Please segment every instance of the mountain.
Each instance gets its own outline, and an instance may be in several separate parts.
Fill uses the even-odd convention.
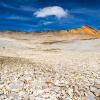
[[[87,26],[82,26],[82,27],[69,30],[60,31],[64,34],[74,36],[80,36],[82,38],[83,37],[87,38],[85,37],[90,38],[100,38],[100,30],[97,30],[91,27],[86,25]]]
[[[100,38],[100,30],[97,30],[87,25],[86,25],[84,26],[83,26],[79,28],[78,28],[67,30],[52,31],[44,32],[28,32],[30,33],[24,32],[19,32],[12,30],[13,31],[9,30],[8,30],[0,32],[1,34],[4,33],[2,34],[7,34],[12,35],[10,34],[15,35],[15,34],[18,35],[23,34],[23,35],[27,34],[28,36],[28,34],[35,35],[41,35],[39,34],[44,35],[52,36],[54,39],[58,37],[58,38],[62,38],[62,37],[66,39],[70,38],[73,39],[89,39]]]

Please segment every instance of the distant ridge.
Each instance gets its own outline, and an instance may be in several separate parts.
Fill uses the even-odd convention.
[[[30,32],[26,32],[14,30],[0,30],[0,32],[6,32],[4,31],[13,32],[19,32],[28,33],[32,33]],[[100,31],[100,30],[97,30],[92,27],[88,25],[85,25],[79,28],[85,28],[94,30],[99,31]],[[46,31],[31,31],[34,32],[50,32],[59,31],[63,31],[61,30],[48,30]],[[80,29],[78,28],[75,28],[67,30],[68,31],[75,29]]]
[[[67,33],[68,34],[78,35],[82,35],[87,36],[85,35],[97,38],[100,38],[100,31],[93,28],[87,25],[83,26],[82,27],[69,30],[64,30],[63,32]]]
[[[10,34],[17,33],[21,34],[28,33],[32,34],[30,33],[35,34],[50,34],[58,36],[56,35],[61,36],[69,37],[67,36],[74,37],[72,36],[76,37],[75,36],[83,38],[85,37],[86,39],[86,37],[93,38],[100,38],[100,30],[97,30],[87,25],[86,25],[84,26],[83,26],[79,28],[72,29],[68,30],[60,30],[52,31],[38,32],[18,32],[14,30],[9,30],[1,31],[0,33]]]

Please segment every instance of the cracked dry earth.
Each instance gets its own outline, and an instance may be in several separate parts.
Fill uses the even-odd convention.
[[[3,42],[7,40],[1,39],[0,44],[0,100],[100,100],[100,53],[98,48],[99,44],[97,44],[94,48],[90,50],[90,44],[99,43],[94,40],[87,41],[85,46],[89,47],[87,51],[81,50],[76,50],[75,48],[77,43],[76,44],[70,43],[66,46],[62,44],[53,44],[44,46],[44,44],[41,44],[40,41],[33,39],[30,43],[26,41],[25,42],[21,41],[16,42],[14,39],[13,44],[12,46],[12,41],[7,42]],[[77,49],[78,49],[79,42],[83,45],[83,42],[78,41]],[[67,46],[69,50],[63,48]],[[34,46],[34,49],[30,48],[30,47]],[[74,48],[72,48],[72,45],[74,45]],[[85,47],[83,46],[81,45],[81,47]],[[88,46],[88,42],[89,41],[89,44]],[[27,46],[25,44],[26,42]],[[38,39],[40,38],[35,38]],[[34,40],[35,42],[32,41]],[[60,47],[58,48],[55,47]]]
[[[51,64],[45,63],[43,61],[38,62],[38,63],[31,59],[29,61],[29,59],[13,57],[0,57],[1,70],[0,71],[0,100],[100,100],[100,54],[99,56],[95,58],[95,56],[85,57],[81,58],[82,55],[80,53],[80,57],[77,57],[77,59],[73,58],[74,53],[72,56],[73,57],[65,58],[63,59],[67,59],[66,63],[63,62],[61,58],[60,59],[60,64],[59,61],[54,63],[53,61],[47,58],[51,58],[48,56],[45,60],[45,62],[51,62]],[[61,55],[57,55],[57,57],[61,57]],[[63,57],[65,56],[62,53]],[[51,56],[55,56],[55,54]]]

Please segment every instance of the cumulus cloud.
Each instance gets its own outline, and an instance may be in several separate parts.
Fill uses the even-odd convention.
[[[41,18],[51,16],[53,15],[57,17],[57,18],[61,18],[67,16],[68,16],[68,10],[65,11],[62,7],[57,6],[54,6],[50,7],[46,7],[37,11],[34,13],[36,16],[37,17],[43,17]]]

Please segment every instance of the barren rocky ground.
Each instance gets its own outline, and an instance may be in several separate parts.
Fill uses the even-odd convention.
[[[69,39],[67,41],[65,37],[54,37],[51,35],[44,35],[20,34],[18,35],[14,34],[8,35],[10,34],[0,34],[0,100],[100,100],[100,39],[77,40]]]

